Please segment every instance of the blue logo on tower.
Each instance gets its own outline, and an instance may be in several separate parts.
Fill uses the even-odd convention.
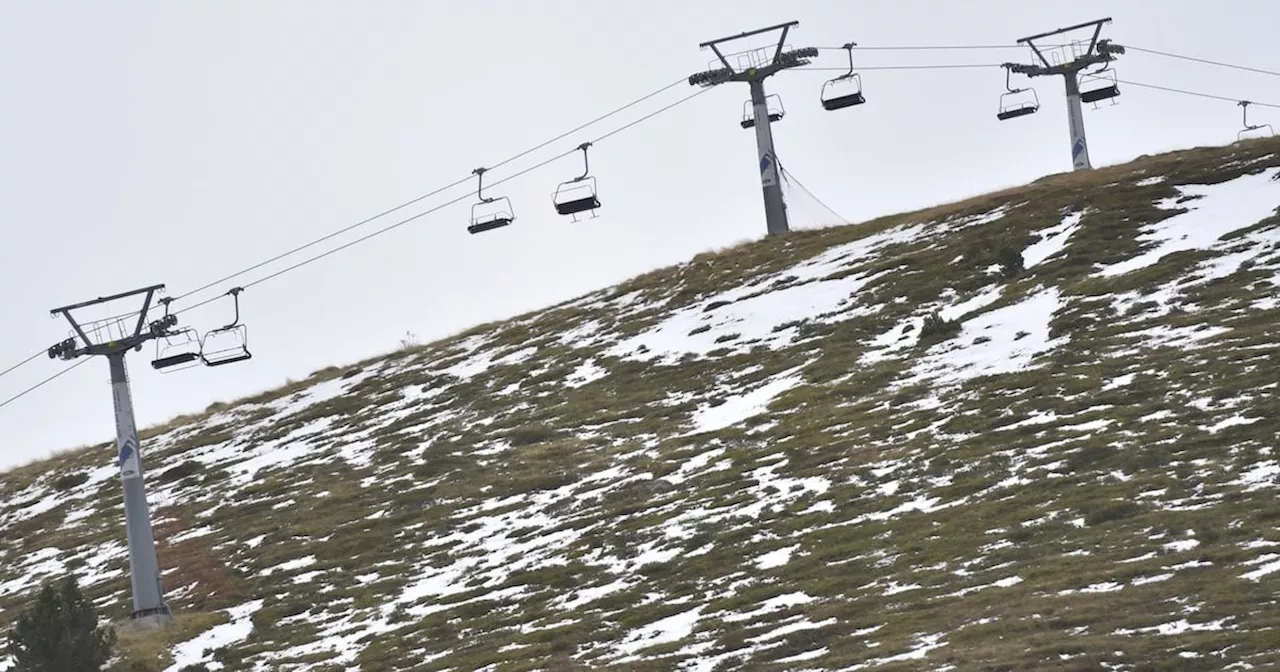
[[[136,442],[131,438],[127,438],[121,446],[119,456],[119,463],[122,477],[127,478],[135,478],[139,476],[140,470]]]
[[[769,151],[766,150],[761,156],[760,161],[760,168],[763,186],[770,186],[777,183],[777,179],[774,171],[770,170],[774,165],[774,160]]]
[[[1086,147],[1086,143],[1085,138],[1081,137],[1074,143],[1072,152],[1073,158],[1078,158],[1084,152]]]

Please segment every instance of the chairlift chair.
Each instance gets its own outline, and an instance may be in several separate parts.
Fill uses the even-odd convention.
[[[781,120],[785,117],[785,111],[779,94],[769,94],[766,98],[767,113],[770,122],[777,122]],[[744,103],[743,116],[740,126],[744,129],[749,129],[755,126],[754,106],[750,100]]]
[[[150,332],[156,342],[155,355],[151,363],[156,370],[167,373],[192,367],[200,363],[201,340],[198,332],[189,328],[172,331],[177,321],[176,316],[170,313],[170,305],[174,298],[165,297],[158,300],[164,307],[164,316],[150,324]]]
[[[231,323],[214,329],[204,335],[200,357],[206,366],[219,366],[247,360],[252,357],[247,347],[247,330],[244,324],[240,324],[240,314],[238,295],[244,289],[236,287],[226,293],[232,297],[234,304],[234,318]]]
[[[577,214],[590,210],[594,218],[596,209],[601,207],[598,195],[595,177],[590,175],[587,149],[591,146],[591,142],[585,142],[577,148],[583,152],[584,170],[582,175],[560,184],[553,195],[553,203],[558,214],[573,216],[573,221],[578,221]]]
[[[194,329],[187,328],[156,338],[156,354],[151,363],[153,368],[163,373],[169,373],[197,366],[201,363],[201,354],[203,346],[200,336]]]
[[[1037,94],[1033,88],[1013,88],[1010,81],[1011,69],[1006,64],[1006,86],[1007,92],[1000,97],[997,119],[1002,121],[1032,114],[1038,111],[1040,104]],[[1021,95],[1028,92],[1032,95],[1030,100]]]
[[[1109,64],[1105,64],[1103,68],[1094,73],[1083,75],[1080,84],[1080,98],[1082,102],[1095,104],[1105,100],[1113,99],[1119,95],[1118,82],[1114,71],[1109,69]],[[1087,83],[1093,83],[1097,85],[1086,89]]]
[[[1266,129],[1266,136],[1260,134],[1256,137],[1263,137],[1274,136],[1274,131],[1270,124],[1257,124],[1253,125],[1249,124],[1247,116],[1247,109],[1251,102],[1246,100],[1242,100],[1237,103],[1242,109],[1242,120],[1243,128],[1237,133],[1237,141],[1241,141],[1245,139],[1245,135],[1259,130]]]
[[[483,185],[483,175],[487,169],[482,167],[473,170],[473,174],[477,175],[478,179],[477,196],[480,201],[472,206],[471,222],[468,228],[469,233],[475,234],[503,227],[512,224],[515,218],[510,200],[506,197],[484,197],[482,193]]]
[[[854,72],[852,49],[857,43],[851,42],[842,46],[848,52],[849,64],[848,72],[824,83],[820,95],[822,105],[825,110],[833,111],[865,103],[860,75]]]

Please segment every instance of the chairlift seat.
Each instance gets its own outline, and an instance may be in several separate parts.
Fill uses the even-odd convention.
[[[1274,137],[1274,130],[1270,124],[1259,124],[1257,125],[1249,125],[1237,133],[1237,141],[1244,141],[1247,135],[1249,139],[1255,139],[1265,137]],[[1261,133],[1253,134],[1258,131],[1263,131],[1265,128],[1265,135]]]
[[[825,110],[832,111],[866,103],[864,96],[861,92],[853,93],[822,100],[822,105]]]
[[[1038,95],[1033,88],[1011,88],[1008,79],[1010,74],[1006,73],[1006,86],[1008,92],[1000,96],[1000,103],[997,113],[997,119],[1002,121],[1029,115],[1038,111],[1040,107]],[[1026,94],[1030,94],[1029,98]]]
[[[472,207],[472,216],[468,231],[473,234],[500,228],[512,224],[515,218],[508,197],[497,197],[483,200]]]
[[[598,195],[595,177],[590,175],[590,166],[586,150],[592,145],[588,142],[580,145],[578,149],[583,152],[583,172],[580,176],[559,184],[552,196],[553,204],[558,214],[573,216],[573,221],[578,222],[577,214],[591,210],[593,218],[595,209],[600,208],[601,204]]]
[[[230,364],[251,359],[253,355],[246,349],[242,349],[238,351],[234,351],[210,357],[202,357],[206,366],[212,367]]]
[[[185,364],[195,362],[200,359],[200,354],[196,352],[184,352],[177,354],[158,358],[152,361],[152,366],[157,370],[162,370]]]
[[[822,87],[820,94],[820,99],[822,106],[825,110],[832,111],[863,104],[866,102],[863,91],[860,75],[853,72],[852,55],[850,51],[850,72],[827,81]],[[828,93],[829,88],[833,91]]]
[[[156,353],[151,363],[154,369],[166,373],[189,368],[199,363],[202,347],[202,342],[197,332],[188,328],[177,332],[167,334],[156,340]]]
[[[562,202],[557,202],[555,206],[557,213],[563,215],[570,215],[600,208],[601,204],[598,198],[594,195],[587,196]]]
[[[740,124],[743,129],[748,129],[755,126],[755,121],[754,116],[749,116],[744,118]],[[783,114],[774,112],[768,114],[769,120],[774,123],[778,122],[783,118]]]
[[[1023,105],[1002,110],[998,112],[997,117],[1001,121],[1032,114],[1038,111],[1038,106],[1030,105]]]
[[[510,199],[504,196],[494,197],[483,197],[483,176],[486,168],[478,168],[473,171],[478,180],[476,196],[480,200],[471,207],[471,219],[468,228],[469,233],[475,234],[503,227],[512,224],[515,218]]]
[[[509,225],[513,222],[513,218],[508,216],[500,216],[489,219],[474,222],[468,226],[469,233],[476,234],[500,228]]]
[[[1080,95],[1082,101],[1088,103],[1092,103],[1113,98],[1119,95],[1118,87],[1115,84],[1082,92]]]

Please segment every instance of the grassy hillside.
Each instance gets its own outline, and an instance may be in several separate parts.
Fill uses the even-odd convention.
[[[1141,158],[1131,164],[1045,178],[1025,187],[866,223],[766,240],[699,258],[533,314],[374,360],[322,370],[307,380],[145,432],[143,449],[167,593],[179,620],[164,634],[123,638],[118,670],[173,670],[200,661],[225,670],[771,670],[1190,670],[1267,669],[1280,665],[1280,540],[1278,499],[1280,249],[1280,140],[1267,140]],[[43,580],[73,570],[111,618],[128,619],[129,594],[120,487],[109,446],[96,446],[3,474],[0,496],[0,624],[13,618]]]

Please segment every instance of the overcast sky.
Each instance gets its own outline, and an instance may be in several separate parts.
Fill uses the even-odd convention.
[[[2,229],[0,370],[67,336],[67,326],[49,317],[51,308],[160,282],[176,296],[466,176],[701,69],[714,57],[699,42],[799,19],[790,46],[1011,45],[1020,37],[1111,15],[1103,34],[1118,43],[1275,70],[1280,68],[1280,6],[1271,0],[1042,2],[669,0],[634,3],[569,0],[110,2],[7,0],[0,4],[0,225]],[[460,203],[245,291],[241,299],[255,359],[238,365],[161,375],[150,369],[151,349],[129,356],[139,424],[143,426],[395,348],[408,331],[424,341],[567,299],[710,249],[762,237],[765,229],[752,132],[738,128],[747,86],[731,83],[606,139],[590,150],[604,205],[599,218],[576,224],[554,213],[549,197],[557,182],[580,173],[580,157],[570,156],[492,190],[513,199],[517,224],[480,236],[467,235],[469,203]],[[1002,124],[994,118],[1004,71],[990,69],[864,71],[866,105],[837,112],[822,111],[817,96],[828,71],[782,73],[767,83],[788,109],[774,133],[782,164],[851,222],[962,198],[1071,168],[1062,78],[1036,78],[1042,112]],[[1235,140],[1241,110],[1232,103],[1122,85],[1120,104],[1084,113],[1095,166],[1122,162],[1143,154]],[[0,410],[0,466],[114,436],[107,366],[100,358]],[[1280,104],[1280,78],[1130,51],[1114,65],[1120,79]],[[984,50],[859,50],[859,65],[881,66],[1028,61],[1024,48]],[[683,85],[491,174],[495,180],[612,130],[698,89]],[[462,194],[469,184],[191,298],[188,305]],[[67,365],[42,357],[0,379],[0,402]],[[229,300],[182,315],[204,330],[230,319]],[[813,203],[791,203],[794,228],[825,224]],[[818,65],[841,68],[845,54],[823,50]],[[1280,109],[1251,108],[1252,117],[1280,124]]]

